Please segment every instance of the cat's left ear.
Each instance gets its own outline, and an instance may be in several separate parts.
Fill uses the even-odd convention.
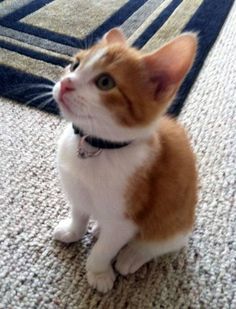
[[[114,28],[109,31],[103,36],[103,40],[107,42],[105,43],[111,44],[118,43],[123,45],[126,44],[126,39],[122,31],[118,28]]]
[[[150,54],[146,55],[142,58],[146,68],[155,92],[154,95],[155,99],[158,99],[162,97],[170,98],[175,94],[186,75],[190,69],[194,61],[196,55],[197,45],[197,35],[193,33],[184,33],[168,43],[158,50]]]

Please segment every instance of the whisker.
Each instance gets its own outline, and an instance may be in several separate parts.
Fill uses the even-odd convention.
[[[29,88],[34,87],[47,87],[54,88],[52,87],[56,84],[54,83],[56,82],[52,81],[51,80],[52,84],[42,83],[21,83],[16,85],[17,89],[20,86]]]
[[[25,94],[24,92],[24,96],[25,98],[30,100],[31,98],[35,98],[38,93],[39,92],[34,93],[36,92],[30,92],[32,93],[30,93]],[[47,95],[51,95],[52,97],[52,91],[46,92],[45,91],[43,92],[41,94],[41,91],[39,95],[43,94]]]
[[[44,88],[53,89],[54,85],[44,84],[37,84],[33,85],[33,84],[26,87],[31,88]]]
[[[40,109],[42,109],[46,107],[49,103],[53,102],[53,98],[52,97],[50,98],[44,102],[43,102],[37,107]]]
[[[30,104],[38,99],[43,98],[50,95],[51,97],[51,93],[45,93],[43,94],[42,94],[38,96],[37,96],[30,100],[25,103],[27,107],[29,104],[30,106]]]
[[[10,93],[13,94],[17,94],[22,93],[28,91],[32,89],[34,90],[34,89],[38,91],[39,90],[42,88],[43,91],[43,88],[52,90],[53,88],[54,87],[49,85],[43,84],[21,84],[20,88],[19,86],[12,88],[5,92],[3,92],[3,95],[6,95]]]
[[[55,85],[56,82],[55,82],[51,80],[48,80],[52,83],[51,84],[47,83],[23,83],[18,85],[36,86],[34,85],[47,86],[51,86]]]

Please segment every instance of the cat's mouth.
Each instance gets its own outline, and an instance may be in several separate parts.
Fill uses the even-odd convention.
[[[77,116],[77,112],[75,106],[73,107],[74,104],[65,96],[69,95],[66,93],[62,93],[61,88],[62,87],[55,87],[55,89],[53,93],[54,98],[56,101],[59,107],[62,111],[63,112],[69,113],[70,115]],[[79,102],[77,105],[82,103]]]
[[[67,101],[66,99],[62,97],[58,102],[59,106],[63,109],[62,110],[68,113],[73,116],[75,116],[80,120],[93,120],[94,116],[93,118],[91,115],[81,112],[77,110],[74,110],[73,105],[72,103]]]
[[[54,87],[53,92],[53,96],[59,107],[62,113],[65,117],[70,119],[73,120],[77,119],[80,121],[90,121],[94,120],[94,117],[89,114],[91,113],[87,113],[86,103],[85,102],[85,98],[81,96],[77,95],[76,100],[69,96],[71,95],[71,94],[67,92],[72,92],[73,90],[62,91],[60,83],[57,83]]]
[[[73,115],[75,114],[74,111],[73,111],[70,103],[62,97],[61,97],[56,100],[59,106],[62,110],[63,111],[67,112],[68,114],[68,112]]]

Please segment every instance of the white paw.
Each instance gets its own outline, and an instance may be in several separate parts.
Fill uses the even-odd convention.
[[[126,275],[131,274],[135,272],[143,265],[150,260],[145,253],[137,249],[137,247],[131,243],[131,244],[126,245],[118,254],[115,265],[116,270],[121,274],[125,276]]]
[[[111,266],[105,271],[101,272],[93,272],[88,270],[87,273],[87,279],[90,286],[96,289],[100,292],[105,293],[112,289],[115,279],[115,274]]]
[[[83,235],[84,233],[85,232],[79,229],[77,230],[76,231],[72,224],[72,222],[70,218],[67,219],[62,221],[58,224],[54,230],[53,235],[54,239],[58,240],[65,243],[69,243],[78,241]]]

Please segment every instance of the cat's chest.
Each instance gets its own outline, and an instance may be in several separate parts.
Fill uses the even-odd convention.
[[[68,127],[60,139],[58,153],[58,163],[62,169],[69,173],[73,177],[80,179],[85,184],[89,187],[98,189],[101,188],[109,190],[113,188],[119,189],[127,184],[128,180],[136,170],[138,168],[144,164],[148,157],[150,151],[149,151],[148,147],[143,146],[143,147],[128,146],[122,149],[112,150],[103,150],[99,156],[85,159],[81,159],[78,155],[79,139],[74,133],[72,129]]]

